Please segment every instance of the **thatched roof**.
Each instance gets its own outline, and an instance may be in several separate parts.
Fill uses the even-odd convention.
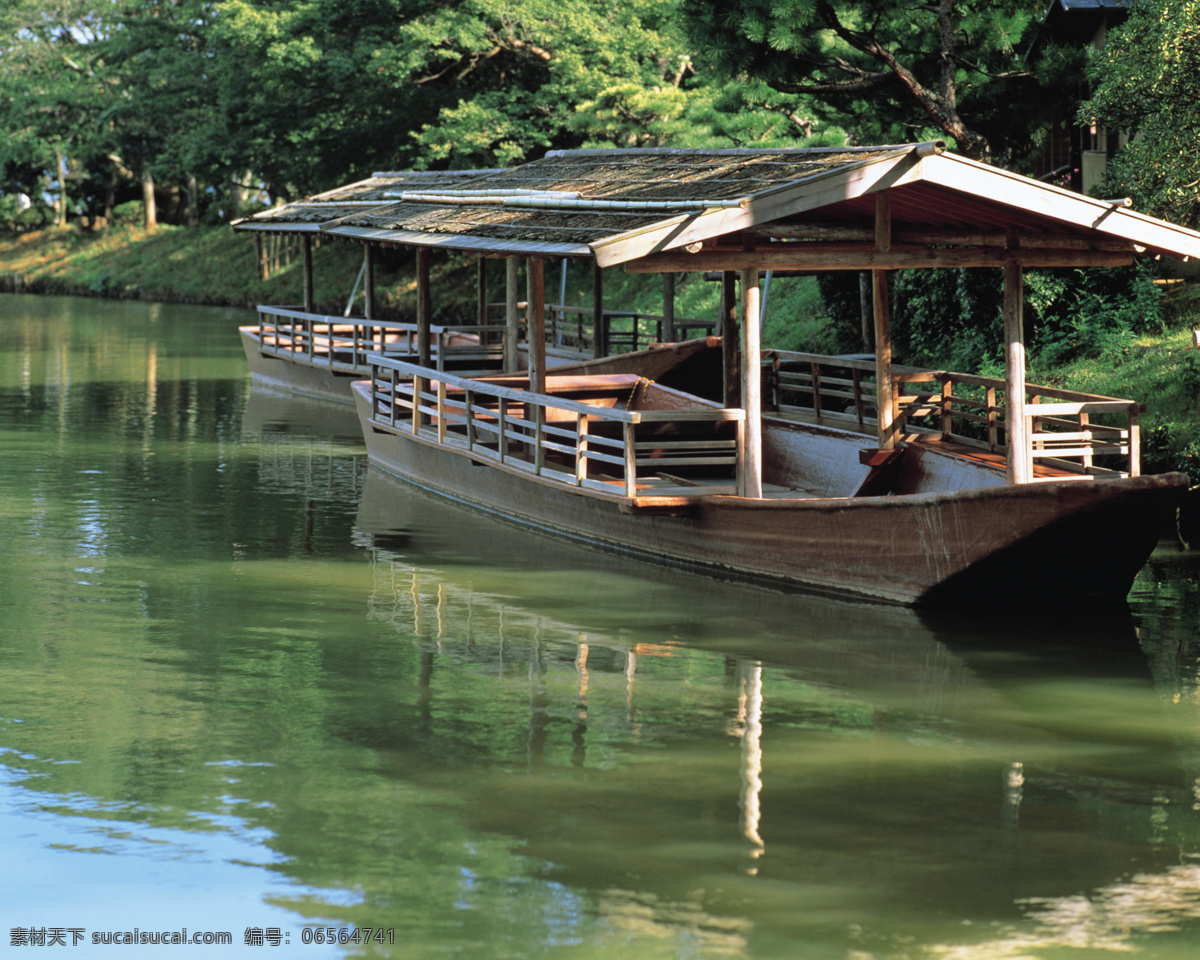
[[[442,171],[373,172],[370,178],[296,201],[280,205],[233,223],[236,229],[276,232],[319,232],[321,225],[346,216],[351,216],[372,208],[394,204],[403,190],[449,189],[461,186],[489,171]]]
[[[652,228],[666,220],[694,217],[715,209],[743,209],[777,190],[846,169],[867,166],[883,158],[908,154],[912,146],[886,146],[861,149],[755,150],[589,150],[561,151],[512,170],[493,172],[469,183],[470,196],[442,190],[439,197],[410,190],[406,201],[393,207],[361,212],[326,228],[335,235],[498,252],[591,257],[595,247],[620,236]]]
[[[308,229],[348,239],[509,255],[594,258],[601,266],[625,263],[636,269],[735,269],[732,263],[756,259],[750,254],[729,258],[754,244],[760,261],[818,269],[844,269],[999,264],[1019,250],[1029,265],[1112,263],[1146,252],[1182,257],[1200,256],[1200,234],[1132,212],[1125,203],[1101,201],[947,153],[939,143],[874,147],[785,150],[565,150],[511,170],[432,175],[393,174],[407,179],[384,186],[367,181],[243,221],[238,229]],[[893,253],[876,257],[877,196],[887,194]],[[947,247],[959,247],[959,262],[943,254]],[[1037,257],[1026,252],[1034,248],[1052,252]]]

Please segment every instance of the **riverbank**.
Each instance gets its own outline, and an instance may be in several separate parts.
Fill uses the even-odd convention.
[[[163,225],[151,233],[129,223],[95,234],[68,227],[0,237],[0,289],[31,292],[233,306],[252,308],[261,303],[285,304],[302,302],[303,277],[299,259],[279,265],[267,280],[261,279],[253,239],[222,226],[195,228]],[[1094,355],[1049,369],[1031,357],[1030,379],[1084,392],[1140,399],[1148,406],[1142,425],[1144,470],[1152,473],[1182,468],[1200,484],[1200,351],[1193,346],[1192,328],[1200,327],[1200,284],[1178,284],[1165,288],[1167,326],[1159,335],[1113,340]],[[337,315],[344,311],[361,263],[360,245],[328,240],[314,254],[314,287],[318,311]],[[379,258],[376,283],[377,308],[382,317],[409,319],[415,316],[416,294],[411,258],[398,251]],[[470,315],[474,308],[474,266],[466,257],[450,255],[434,267],[441,313]],[[707,315],[707,299],[716,293],[709,284],[686,284],[679,315]],[[812,317],[819,304],[806,303],[803,308],[776,298],[776,316]],[[628,286],[634,279],[621,274],[613,279],[620,298],[635,296]],[[769,346],[802,348],[804,344],[772,342]],[[767,339],[784,323],[768,324]],[[819,331],[819,320],[808,319],[805,324]],[[812,296],[799,289],[787,298]],[[632,303],[623,309],[646,309]]]
[[[214,305],[253,307],[261,303],[297,303],[303,300],[303,278],[299,259],[280,265],[267,280],[260,278],[253,239],[230,230],[227,226],[200,228],[161,225],[152,234],[135,225],[120,225],[99,233],[83,232],[70,226],[16,235],[0,235],[0,279],[5,290]],[[331,241],[321,246],[314,257],[314,287],[319,311],[340,314],[344,309],[362,258],[359,246]],[[415,311],[415,285],[401,275],[396,264],[382,264],[376,294],[384,314]]]

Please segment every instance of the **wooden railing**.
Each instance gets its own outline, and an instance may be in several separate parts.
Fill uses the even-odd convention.
[[[648,383],[640,380],[614,387],[606,405],[539,393],[487,381],[437,373],[429,368],[386,357],[371,357],[371,418],[375,427],[398,433],[409,433],[442,446],[452,447],[567,485],[629,496],[650,495],[683,482],[672,472],[697,468],[730,476],[721,489],[726,493],[736,470],[743,411],[736,409],[645,410],[629,409],[637,391]],[[733,423],[735,436],[720,437],[715,425]],[[689,484],[688,493],[701,494],[714,491],[703,484]]]
[[[1144,406],[1136,401],[1082,393],[1029,383],[1025,384],[1030,458],[1036,463],[1082,476],[1137,476],[1140,472],[1139,416]],[[892,366],[894,435],[934,434],[963,446],[1007,454],[1005,380],[951,372]],[[858,358],[774,351],[767,361],[765,376],[773,388],[767,395],[769,404],[777,410],[805,414],[825,421],[861,427],[878,424],[875,362]],[[1120,458],[1116,466],[1099,466],[1096,458]]]
[[[662,340],[665,317],[632,311],[603,310],[601,355],[636,351]],[[596,333],[593,308],[546,304],[546,340],[548,348],[568,351],[589,357],[594,355]],[[711,335],[718,321],[683,318],[676,318],[674,322],[676,340]],[[489,307],[494,321],[502,324],[504,303],[490,303]],[[527,309],[527,302],[522,301],[517,304],[521,312]],[[521,326],[526,327],[523,316]]]
[[[418,358],[417,325],[412,323],[309,313],[298,307],[258,306],[258,330],[262,352],[351,372],[366,372],[370,358],[379,355]],[[451,362],[456,366],[496,370],[502,361],[503,348],[499,338],[503,331],[495,326],[460,325],[430,325],[430,357],[439,371]]]

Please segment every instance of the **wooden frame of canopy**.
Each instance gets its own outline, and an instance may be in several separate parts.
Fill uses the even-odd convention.
[[[378,208],[343,211],[318,227],[323,235],[418,248],[418,319],[426,363],[432,312],[428,273],[429,253],[435,247],[508,260],[506,343],[513,358],[517,323],[517,258],[527,258],[531,390],[546,384],[544,259],[586,259],[594,264],[596,315],[600,316],[599,270],[612,265],[643,273],[722,272],[722,325],[726,346],[733,341],[732,276],[741,278],[739,350],[728,350],[725,367],[727,406],[736,380],[746,414],[738,489],[744,496],[758,497],[762,489],[759,275],[764,271],[868,271],[873,277],[880,448],[895,446],[887,273],[893,269],[983,267],[1003,268],[1009,484],[1033,479],[1025,416],[1025,357],[1021,315],[1023,272],[1028,267],[1123,266],[1140,254],[1200,257],[1200,234],[1126,209],[1128,203],[1097,200],[944,152],[940,142],[891,146],[778,150],[589,150],[556,152],[511,171],[480,172],[465,189],[452,185],[400,193],[400,202]],[[278,222],[249,225],[257,229],[278,229]]]

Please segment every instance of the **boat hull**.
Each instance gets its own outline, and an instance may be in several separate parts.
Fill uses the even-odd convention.
[[[419,486],[529,526],[619,552],[719,575],[911,604],[1002,604],[1009,609],[1067,602],[1121,602],[1183,496],[1187,479],[1177,474],[1108,481],[1070,481],[881,497],[758,500],[722,495],[704,496],[675,514],[639,510],[623,498],[598,496],[533,476],[523,470],[405,434],[378,429],[370,421],[370,403],[365,384],[353,390],[370,458],[384,469]]]
[[[351,383],[365,375],[362,371],[339,371],[332,369],[326,361],[310,363],[302,360],[283,359],[262,353],[257,327],[240,327],[239,332],[252,377],[258,381],[276,388],[312,397],[348,404],[352,404]]]

